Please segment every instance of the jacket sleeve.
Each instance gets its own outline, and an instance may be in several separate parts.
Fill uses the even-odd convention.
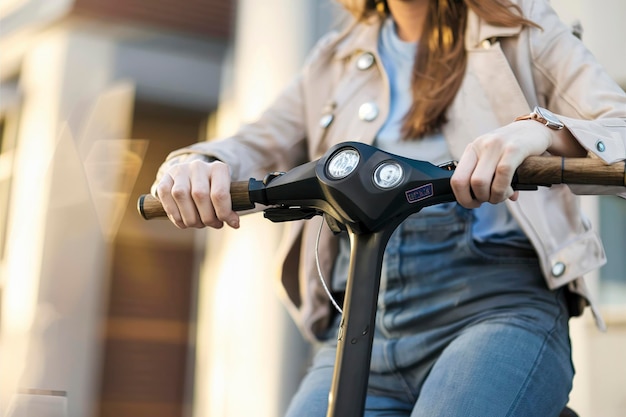
[[[541,29],[533,28],[529,29],[529,37],[535,82],[540,104],[557,114],[561,120],[583,147],[609,164],[626,159],[626,93],[609,75],[585,46],[559,18],[546,0],[523,1],[526,16],[540,25]],[[626,187],[598,187],[598,193],[626,195]],[[570,187],[577,193],[576,187]],[[586,186],[585,193],[590,190]]]

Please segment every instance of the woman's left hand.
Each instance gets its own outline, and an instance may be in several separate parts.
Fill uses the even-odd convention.
[[[525,159],[532,155],[540,155],[547,151],[557,155],[570,156],[581,156],[586,153],[566,128],[558,131],[553,130],[542,124],[532,120],[525,121],[517,121],[477,138],[467,146],[459,161],[451,180],[452,189],[458,202],[466,208],[477,208],[483,203],[488,202],[494,204],[502,202],[507,199],[516,200],[519,192],[513,190],[511,183],[516,170]]]

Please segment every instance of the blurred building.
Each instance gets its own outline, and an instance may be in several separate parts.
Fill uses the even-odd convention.
[[[144,225],[131,211],[138,193],[147,191],[158,164],[171,149],[206,138],[208,116],[218,107],[224,57],[232,37],[235,18],[235,2],[211,0],[172,1],[44,0],[15,0],[0,3],[0,132],[1,136],[0,241],[2,336],[0,415],[27,409],[45,416],[45,410],[66,409],[66,416],[182,416],[192,401],[196,291],[198,253],[193,232],[183,233],[161,224]]]
[[[140,416],[158,417],[280,415],[306,367],[309,351],[274,295],[271,258],[283,229],[253,216],[242,220],[244,227],[238,233],[179,230],[167,222],[141,220],[134,209],[137,196],[148,191],[160,162],[173,149],[231,131],[239,122],[254,118],[299,67],[313,42],[339,19],[332,0],[187,0],[1,0],[0,11],[0,416],[25,410],[42,410],[40,415],[77,417]],[[594,277],[594,288],[609,324],[609,334],[596,332],[589,316],[572,322],[575,360],[578,370],[571,404],[584,416],[618,417],[626,408],[626,368],[621,347],[626,343],[626,261],[621,254],[626,243],[626,204],[617,198],[585,198],[585,206],[606,239],[609,264]],[[566,22],[582,21],[585,42],[621,85],[626,87],[625,3],[618,0],[602,0],[602,7],[590,0],[552,1]]]
[[[250,415],[243,406],[263,415],[279,415],[305,369],[308,350],[276,299],[272,280],[262,279],[271,274],[272,245],[277,245],[281,229],[251,218],[248,229],[265,228],[263,246],[240,247],[241,242],[258,242],[258,235],[234,237],[218,232],[208,241],[216,244],[205,262],[206,232],[180,231],[167,222],[144,222],[134,208],[137,197],[149,190],[157,168],[171,150],[204,139],[254,116],[293,75],[314,41],[333,21],[327,2],[278,0],[268,2],[193,0],[182,3],[170,0],[4,0],[0,5],[0,152],[0,306],[0,415],[53,411],[69,416],[143,416]],[[249,265],[250,270],[224,269],[219,255],[228,240],[235,265]],[[224,270],[233,286],[224,288],[215,274]],[[244,302],[249,293],[262,298],[258,304]],[[247,275],[263,284],[245,284]],[[249,389],[244,402],[242,389]]]

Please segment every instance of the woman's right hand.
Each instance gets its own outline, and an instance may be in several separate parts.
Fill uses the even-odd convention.
[[[230,191],[231,178],[228,166],[220,161],[207,162],[204,158],[190,158],[182,162],[173,164],[165,169],[162,175],[153,188],[156,193],[156,197],[160,200],[171,222],[181,229],[190,227],[201,228],[206,226],[219,229],[226,223],[233,228],[239,228],[239,215],[232,210]]]

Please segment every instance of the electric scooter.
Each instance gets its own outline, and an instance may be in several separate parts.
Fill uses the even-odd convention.
[[[364,411],[375,323],[375,319],[383,255],[388,240],[398,225],[410,215],[428,206],[456,201],[449,182],[456,165],[452,162],[439,166],[424,161],[414,160],[388,153],[367,144],[356,142],[345,142],[332,147],[319,159],[299,166],[287,172],[270,173],[262,180],[253,180],[231,183],[232,210],[241,211],[253,209],[257,203],[266,206],[264,216],[274,222],[281,222],[308,219],[318,215],[322,215],[333,232],[348,231],[351,244],[351,259],[339,331],[335,366],[329,398],[327,417],[361,417]],[[570,158],[539,156],[527,158],[515,173],[512,184],[514,190],[535,190],[540,186],[548,187],[554,184],[585,184],[619,186],[626,186],[625,162],[608,165],[596,158]],[[166,215],[158,199],[148,195],[141,195],[138,201],[138,211],[146,220]],[[561,415],[576,416],[571,410],[567,409]]]

